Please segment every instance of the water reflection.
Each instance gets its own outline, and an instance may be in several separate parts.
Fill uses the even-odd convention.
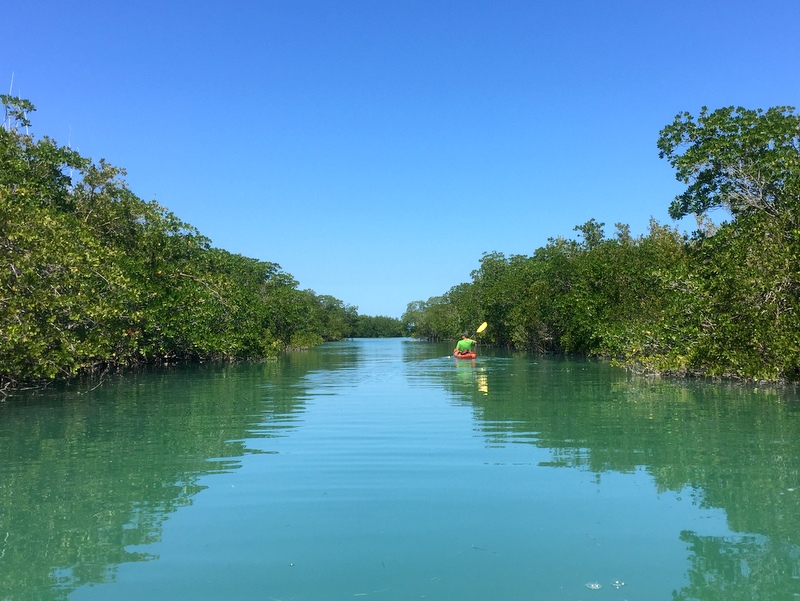
[[[248,446],[246,440],[287,435],[303,407],[305,389],[301,376],[315,364],[313,354],[297,354],[280,362],[241,366],[186,366],[112,379],[93,391],[86,384],[17,397],[0,404],[0,582],[0,599],[66,599],[78,586],[112,580],[118,564],[151,560],[155,556],[137,550],[160,540],[164,521],[179,508],[191,505],[195,495],[206,487],[204,477],[237,469],[245,455],[263,451]]]
[[[688,531],[681,534],[681,540],[685,542],[691,552],[691,568],[688,575],[689,584],[675,594],[673,599],[690,601],[696,599],[721,599],[736,601],[759,599],[797,599],[800,595],[800,549],[797,544],[782,537],[767,537],[759,535],[745,535],[734,537],[701,536],[693,532]]]
[[[285,357],[275,364],[192,366],[119,378],[94,390],[88,385],[9,400],[0,409],[0,599],[67,599],[79,586],[113,581],[118,570],[147,567],[141,581],[127,580],[133,599],[161,564],[175,589],[191,581],[200,598],[213,598],[210,582],[190,570],[223,560],[216,549],[170,557],[168,541],[182,528],[215,526],[207,541],[221,544],[230,574],[213,581],[215,594],[235,580],[255,598],[332,598],[366,573],[370,594],[390,584],[399,592],[382,598],[419,598],[421,591],[440,598],[520,598],[518,587],[532,592],[566,564],[574,572],[614,562],[607,576],[580,572],[569,595],[556,587],[541,597],[567,599],[623,595],[627,598],[663,598],[670,587],[673,599],[788,599],[800,592],[800,411],[775,392],[634,378],[598,362],[530,357],[485,349],[475,362],[453,360],[449,347],[409,341],[351,341]],[[641,575],[632,570],[643,539],[679,548],[678,580],[643,592]],[[657,494],[693,509],[691,520],[653,498]],[[662,519],[681,523],[662,538],[646,538]],[[213,485],[236,473],[237,497]],[[257,548],[252,558],[230,557],[239,547]],[[169,571],[193,562],[180,579]],[[712,529],[700,520],[721,516]],[[534,563],[547,566],[530,579]],[[575,485],[575,491],[558,491],[563,483]],[[594,593],[586,583],[603,585]],[[620,593],[612,584],[625,581]]]
[[[702,509],[723,509],[732,534],[717,536],[686,530],[679,536],[691,553],[687,585],[674,593],[674,599],[787,599],[800,597],[800,405],[783,391],[722,384],[637,378],[598,362],[516,356],[499,353],[494,357],[485,355],[472,366],[455,365],[451,371],[427,369],[425,375],[471,406],[480,431],[489,445],[531,444],[549,451],[551,458],[540,466],[577,468],[597,474],[598,482],[604,473],[632,474],[641,469],[650,475],[659,493],[671,492]]]

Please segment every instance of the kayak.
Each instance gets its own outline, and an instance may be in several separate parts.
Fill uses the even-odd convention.
[[[470,352],[462,354],[455,351],[454,351],[453,355],[455,358],[462,359],[475,359],[477,356],[475,352]]]

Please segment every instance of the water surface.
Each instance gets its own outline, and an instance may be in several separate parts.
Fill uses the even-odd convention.
[[[729,385],[638,378],[600,362],[545,358],[483,349],[476,361],[455,361],[448,346],[403,340],[358,340],[331,344],[270,363],[198,365],[161,369],[14,397],[0,405],[0,599],[87,600],[257,599],[261,600],[424,599],[687,600],[800,599],[800,405],[792,393]]]

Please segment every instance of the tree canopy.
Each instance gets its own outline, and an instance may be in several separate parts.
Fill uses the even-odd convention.
[[[276,263],[249,258],[213,247],[205,236],[154,201],[143,201],[126,186],[125,171],[102,160],[96,162],[46,137],[37,140],[28,132],[35,107],[28,100],[2,94],[5,116],[0,132],[0,331],[0,377],[4,382],[71,375],[108,366],[181,359],[262,357],[345,337],[413,335],[434,340],[452,338],[486,320],[492,326],[481,335],[482,342],[538,351],[598,355],[635,369],[766,379],[798,379],[800,372],[800,119],[791,107],[752,110],[731,107],[680,114],[660,132],[656,147],[686,188],[668,207],[673,218],[695,215],[699,229],[689,236],[651,219],[648,233],[633,237],[628,225],[617,222],[613,236],[607,237],[604,223],[591,219],[575,228],[578,239],[552,238],[529,256],[486,252],[469,280],[438,296],[410,303],[402,320],[363,316],[336,298],[305,289]],[[726,219],[717,225],[708,218],[713,209],[723,209]]]
[[[28,133],[33,104],[24,99],[4,94],[5,119],[0,131],[0,332],[0,375],[6,382],[66,376],[107,366],[182,359],[264,357],[286,350],[351,336],[358,317],[357,310],[333,297],[298,288],[298,282],[275,263],[252,259],[216,248],[197,230],[154,201],[143,201],[124,182],[125,171],[102,160],[95,162],[45,137],[38,140]]]
[[[471,280],[439,296],[409,304],[404,317],[415,336],[433,339],[452,336],[485,320],[491,325],[483,337],[484,342],[543,352],[578,353],[607,357],[631,368],[664,372],[779,380],[800,378],[800,221],[800,119],[791,107],[778,107],[763,111],[728,107],[711,112],[704,107],[697,119],[684,112],[661,131],[657,144],[660,154],[676,169],[676,178],[688,187],[669,205],[673,219],[695,214],[699,228],[690,236],[651,220],[648,234],[632,237],[629,225],[618,223],[613,237],[606,238],[604,224],[592,219],[575,227],[580,239],[553,238],[530,256],[506,256],[497,252],[484,254]],[[707,218],[712,209],[723,209],[730,219],[717,225]]]
[[[704,106],[696,120],[688,113],[680,113],[672,123],[661,131],[658,146],[661,158],[666,158],[676,170],[676,178],[688,187],[670,206],[670,216],[678,218],[691,214],[701,215],[714,208],[725,208],[735,215],[762,211],[774,216],[795,213],[800,192],[800,116],[795,115],[793,107],[775,107],[766,111],[729,107],[710,111]]]

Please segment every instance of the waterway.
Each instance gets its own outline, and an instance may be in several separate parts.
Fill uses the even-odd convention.
[[[795,391],[723,383],[644,378],[597,361],[541,357],[483,348],[475,361],[450,358],[450,345],[396,339],[347,341],[287,355],[274,362],[172,366],[21,394],[0,402],[0,600],[261,600],[266,601],[535,600],[580,601],[800,599],[800,402]]]

